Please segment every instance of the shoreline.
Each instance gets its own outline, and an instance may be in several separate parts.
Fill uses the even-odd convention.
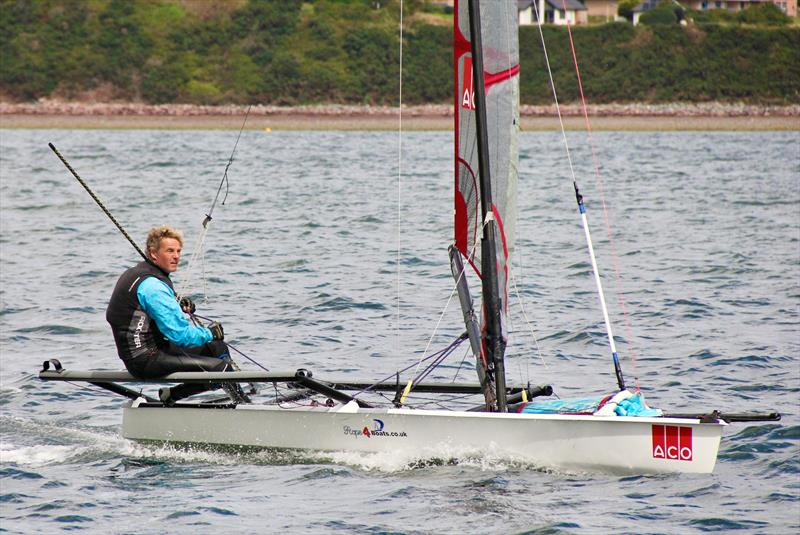
[[[0,129],[240,129],[247,106],[150,105],[135,103],[85,103],[42,100],[34,103],[16,103],[0,102]],[[743,131],[785,130],[800,131],[800,105],[784,106],[760,106],[739,104],[706,103],[696,104],[675,103],[654,105],[642,104],[589,105],[587,109],[592,131],[704,130]],[[400,128],[411,131],[438,130],[453,130],[452,106],[445,104],[437,105],[403,106],[402,123],[397,107],[379,106],[329,105],[284,107],[255,105],[251,107],[245,130],[353,130],[396,131]],[[561,130],[556,106],[538,106],[522,105],[520,109],[522,131],[542,131]],[[586,130],[586,123],[580,105],[570,104],[559,107],[566,130]]]
[[[237,130],[242,127],[243,116],[237,117],[211,115],[185,116],[108,116],[86,115],[28,115],[10,114],[0,116],[0,129],[126,130]],[[590,116],[591,131],[800,131],[800,119],[793,117],[719,117],[644,116]],[[323,117],[303,115],[282,115],[267,117],[249,117],[244,129],[250,131],[301,131],[305,130],[380,131],[397,131],[400,127],[398,117],[351,116]],[[415,116],[402,119],[402,131],[453,131],[453,118]],[[558,117],[532,117],[522,116],[521,121],[521,131],[560,131]],[[586,131],[585,120],[581,117],[564,117],[564,128],[568,131]]]

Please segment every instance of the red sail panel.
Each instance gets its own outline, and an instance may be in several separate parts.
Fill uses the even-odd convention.
[[[496,222],[497,258],[502,309],[507,309],[507,287],[508,263],[514,247],[516,219],[516,193],[518,158],[519,106],[519,57],[516,1],[481,2],[482,35],[485,89],[488,126],[489,154],[493,207]],[[457,0],[455,4],[454,26],[455,188],[455,207],[454,236],[456,247],[480,276],[480,243],[483,219],[481,212],[474,92],[468,6],[466,0]]]

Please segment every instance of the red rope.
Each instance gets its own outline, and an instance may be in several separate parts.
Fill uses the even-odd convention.
[[[630,319],[628,315],[622,290],[620,270],[617,250],[613,237],[604,192],[604,186],[593,139],[591,126],[574,43],[569,22],[566,23],[572,55],[576,73],[584,120],[590,147],[596,183],[600,196],[607,235],[612,251],[612,259],[615,276],[615,290],[623,316],[635,381],[636,391],[640,392],[640,386],[637,367],[636,351]],[[562,0],[565,15],[567,11],[566,0]]]

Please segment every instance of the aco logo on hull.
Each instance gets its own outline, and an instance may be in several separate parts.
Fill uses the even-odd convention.
[[[652,425],[652,452],[653,458],[657,458],[670,460],[689,461],[693,461],[692,432],[692,427],[664,425]]]

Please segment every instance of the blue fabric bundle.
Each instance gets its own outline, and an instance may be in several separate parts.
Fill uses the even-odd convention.
[[[593,414],[598,408],[600,404],[607,397],[588,397],[586,398],[581,398],[565,399],[539,402],[526,404],[521,412],[532,414]]]
[[[660,409],[654,409],[647,406],[641,394],[638,393],[628,398],[619,401],[614,411],[615,414],[619,416],[631,416],[648,417],[661,416],[662,413]]]
[[[649,417],[661,416],[663,412],[659,409],[655,409],[648,407],[641,393],[633,394],[626,390],[613,395],[598,397],[574,398],[531,403],[527,403],[519,412],[527,414],[584,414],[602,416],[626,416]]]

